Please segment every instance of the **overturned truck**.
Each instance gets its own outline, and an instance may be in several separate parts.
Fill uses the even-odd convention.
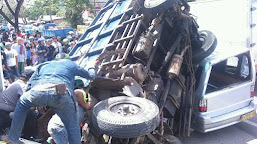
[[[95,80],[91,81],[78,77],[76,79],[76,86],[85,88],[94,97],[100,102],[95,105],[92,114],[92,123],[89,124],[90,132],[100,142],[103,134],[109,136],[108,142],[112,143],[128,143],[132,144],[139,143],[181,143],[174,135],[178,135],[189,136],[194,108],[195,74],[195,70],[194,65],[210,55],[215,49],[217,42],[216,37],[209,31],[198,31],[198,26],[196,22],[189,12],[190,8],[186,0],[109,0],[97,16],[70,54],[71,58],[78,64],[86,69],[95,68],[97,76]]]

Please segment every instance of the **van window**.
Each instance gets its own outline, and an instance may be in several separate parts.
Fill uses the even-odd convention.
[[[231,85],[246,82],[244,81],[248,81],[251,79],[250,72],[250,60],[248,56],[246,55],[250,55],[247,53],[246,54],[242,54],[237,56],[228,58],[228,59],[213,65],[212,69],[208,83],[207,90],[206,88],[206,93],[209,93],[229,87]]]

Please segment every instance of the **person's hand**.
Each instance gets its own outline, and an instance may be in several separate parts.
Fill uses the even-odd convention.
[[[86,105],[86,109],[89,110],[91,109],[93,105],[92,106],[92,102],[87,102]]]
[[[45,114],[47,110],[45,106],[41,107],[37,107],[38,112],[41,114]]]
[[[18,65],[16,65],[15,68],[18,68]]]
[[[8,70],[11,71],[10,67],[7,67]]]
[[[2,65],[3,72],[4,71],[6,70],[4,65]]]
[[[46,52],[46,50],[43,50],[43,52]]]
[[[47,54],[44,54],[45,57],[47,57]]]

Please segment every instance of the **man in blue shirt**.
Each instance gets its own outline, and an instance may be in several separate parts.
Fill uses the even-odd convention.
[[[43,39],[39,39],[38,42],[39,45],[36,47],[36,52],[38,55],[38,64],[39,64],[43,63],[47,61],[47,57],[48,51],[49,51],[47,47],[45,46],[44,41]]]
[[[80,76],[86,78],[90,80],[94,79],[95,75],[94,69],[90,69],[87,71],[73,62],[67,59],[60,59],[66,57],[68,59],[68,55],[63,54],[59,54],[55,57],[59,59],[54,61],[46,62],[38,66],[35,72],[32,76],[30,80],[27,89],[27,93],[23,94],[17,103],[10,131],[8,138],[10,143],[18,143],[24,121],[26,117],[28,110],[32,107],[44,106],[48,106],[52,108],[61,119],[65,126],[67,130],[68,134],[68,139],[70,144],[81,144],[80,139],[81,141],[80,129],[77,123],[76,110],[76,97],[74,93],[74,86],[75,76]]]

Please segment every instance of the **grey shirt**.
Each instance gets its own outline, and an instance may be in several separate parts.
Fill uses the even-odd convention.
[[[16,104],[20,97],[23,93],[23,89],[24,91],[25,89],[26,84],[23,81],[19,80],[17,81],[12,84],[4,91],[2,93],[0,96],[0,109],[3,110],[10,112],[15,110]]]

